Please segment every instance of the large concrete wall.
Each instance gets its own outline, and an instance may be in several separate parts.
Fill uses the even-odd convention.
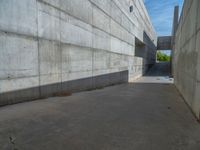
[[[185,99],[188,104],[199,119],[200,119],[200,1],[198,0],[185,0],[183,9],[178,28],[176,33],[175,42],[173,62],[173,72],[175,80],[175,84]]]
[[[136,0],[132,1],[133,7],[133,12],[129,13],[130,0],[35,0],[1,0],[0,3],[0,105],[4,105],[48,96],[52,96],[59,93],[65,93],[90,89],[125,82],[132,80],[142,75],[149,65],[155,63],[155,51],[156,35],[153,28],[144,5],[143,0]],[[135,37],[145,44],[145,52],[144,57],[139,57],[135,56]]]

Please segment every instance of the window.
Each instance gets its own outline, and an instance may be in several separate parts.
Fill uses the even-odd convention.
[[[130,12],[133,12],[133,5],[131,5],[129,9],[130,9]]]

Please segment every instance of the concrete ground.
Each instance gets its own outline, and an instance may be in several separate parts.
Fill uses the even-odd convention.
[[[0,150],[88,150],[200,150],[200,125],[196,120],[184,102],[182,97],[176,89],[173,84],[153,83],[128,83],[92,91],[77,93],[67,97],[57,97],[3,107],[0,108]]]
[[[170,63],[166,62],[159,62],[161,63],[156,63],[144,76],[140,78],[133,82],[140,83],[165,83],[170,84],[174,83],[174,82],[173,78],[169,77],[171,76],[170,73]]]

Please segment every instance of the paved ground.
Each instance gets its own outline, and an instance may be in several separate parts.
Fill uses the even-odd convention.
[[[146,74],[142,77],[135,81],[133,82],[140,83],[168,83],[166,84],[172,83],[174,82],[173,78],[170,77],[170,63],[166,62],[162,62],[155,64],[147,74]]]
[[[74,94],[68,97],[58,97],[8,106],[0,108],[0,150],[88,150],[200,150],[200,125],[195,119],[179,94],[173,84],[133,83],[109,87],[102,89]]]

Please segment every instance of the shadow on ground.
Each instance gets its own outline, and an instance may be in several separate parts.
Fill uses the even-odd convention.
[[[174,82],[173,78],[169,77],[171,76],[170,73],[170,62],[161,62],[157,63],[151,68],[150,69],[145,75],[133,82],[136,83],[160,83],[173,84]]]
[[[14,148],[18,150],[134,150],[199,150],[200,146],[200,126],[191,113],[176,89],[173,84],[131,83],[129,84],[123,84],[98,90],[78,93],[67,97],[56,97],[47,99],[13,105],[0,108],[0,150],[13,150]]]
[[[143,76],[170,76],[170,62],[158,62]]]

